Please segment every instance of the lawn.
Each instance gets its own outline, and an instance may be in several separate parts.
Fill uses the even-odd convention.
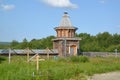
[[[52,58],[48,60],[42,61],[39,62],[39,71],[36,70],[36,62],[30,62],[28,63],[25,56],[12,56],[10,65],[8,62],[8,57],[6,57],[0,56],[0,80],[87,80],[87,76],[90,76],[97,73],[102,73],[114,71],[119,71],[120,69],[120,57],[97,57],[91,58],[83,56],[76,57],[60,58],[55,58],[57,59]]]

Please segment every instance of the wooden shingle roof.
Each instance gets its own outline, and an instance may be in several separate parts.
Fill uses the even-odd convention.
[[[71,22],[70,18],[67,12],[64,12],[64,14],[61,21],[59,25],[59,27],[72,27],[73,26]]]

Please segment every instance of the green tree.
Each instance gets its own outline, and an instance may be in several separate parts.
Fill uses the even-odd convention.
[[[116,33],[116,34],[113,35],[113,44],[115,45],[120,44],[120,35]]]
[[[24,38],[22,43],[19,45],[21,49],[25,49],[25,48],[29,47],[28,44],[28,42],[26,38]]]
[[[101,48],[100,52],[101,51],[105,51],[111,44],[112,46],[112,35],[107,32],[102,32],[104,33],[100,33],[96,35],[98,43]]]
[[[120,47],[120,34],[113,34],[113,35],[107,32],[102,32],[104,33],[98,33],[98,34],[94,36],[87,33],[82,33],[76,34],[76,37],[78,37],[82,39],[80,42],[80,47],[81,51],[85,51],[83,52],[90,51],[96,51],[94,52],[102,51],[100,52],[107,51],[105,52],[109,51],[112,52],[115,50],[113,49],[118,49],[119,52],[120,50],[119,51]],[[17,42],[19,41],[13,40],[11,43],[11,47],[17,49],[24,49],[28,47],[32,49],[46,49],[47,47],[52,49],[53,48],[53,44],[52,39],[56,38],[53,36],[48,36],[48,37],[40,39],[32,39],[29,43],[25,37],[21,43]],[[8,44],[7,46],[5,45],[0,45],[0,48],[8,48]]]
[[[20,43],[16,40],[12,40],[11,44],[10,44],[12,48],[13,48],[19,44]]]

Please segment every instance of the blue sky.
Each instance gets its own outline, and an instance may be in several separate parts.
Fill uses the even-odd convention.
[[[39,39],[44,38],[48,36],[52,35],[56,36],[56,33],[53,28],[58,26],[60,22],[64,12],[67,11],[69,15],[73,25],[74,26],[78,27],[77,33],[88,33],[92,35],[95,35],[101,32],[105,32],[106,31],[112,34],[116,33],[120,34],[120,0],[0,0],[0,43],[1,41],[5,41],[9,42],[13,40],[21,41],[25,38],[29,41],[35,38],[35,39]]]

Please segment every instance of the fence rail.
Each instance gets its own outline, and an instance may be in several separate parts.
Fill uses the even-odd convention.
[[[40,50],[42,49],[33,49],[31,50],[30,48],[29,53],[31,55],[37,54],[42,55],[47,55],[49,53],[51,55],[58,55],[58,51],[55,49],[49,50],[49,52],[45,49]],[[27,54],[26,50],[22,49],[11,49],[10,53],[12,54],[10,55],[27,55]],[[9,49],[0,49],[0,55],[8,55],[9,53]]]
[[[83,52],[82,54],[85,56],[93,57],[100,56],[104,57],[111,56],[120,56],[120,53],[110,52]]]

